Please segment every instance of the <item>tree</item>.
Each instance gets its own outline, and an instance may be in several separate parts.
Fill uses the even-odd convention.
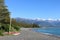
[[[5,30],[6,29],[2,29],[6,27],[7,29],[6,25],[9,24],[10,24],[10,13],[7,8],[7,6],[5,6],[4,0],[0,0],[0,17],[1,29]],[[4,25],[3,26],[3,24],[4,24]],[[9,26],[8,27],[9,29]]]
[[[0,0],[0,31],[4,30],[2,31],[6,32],[10,32],[10,14],[9,9],[8,11],[6,4],[5,6],[4,0]],[[16,30],[17,31],[20,29],[17,22],[16,21],[16,20],[11,18],[12,22],[11,20],[12,23],[11,28],[12,31]]]
[[[33,23],[32,26],[34,28],[38,28],[41,27],[37,24]]]

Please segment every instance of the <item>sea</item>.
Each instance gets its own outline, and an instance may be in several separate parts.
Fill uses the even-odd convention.
[[[31,29],[36,32],[45,34],[50,35],[59,36],[60,38],[60,27],[51,27],[45,28],[46,27],[42,28],[37,28]]]

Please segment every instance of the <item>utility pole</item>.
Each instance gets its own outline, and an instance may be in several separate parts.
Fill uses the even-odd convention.
[[[11,13],[10,16],[10,22],[9,33],[11,30]]]

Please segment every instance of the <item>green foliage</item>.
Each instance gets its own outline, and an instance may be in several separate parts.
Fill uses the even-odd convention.
[[[0,0],[0,34],[3,35],[2,32],[2,31],[7,32],[11,31],[8,29],[11,29],[13,32],[12,27],[13,29],[18,31],[20,29],[16,21],[16,20],[11,18],[12,22],[11,20],[12,24],[10,28],[10,14],[10,13],[6,6],[5,5],[4,0]],[[14,25],[16,26],[13,26]]]
[[[39,25],[34,23],[32,25],[33,28],[39,28]]]
[[[12,25],[11,25],[14,29],[18,31],[19,29],[20,31],[20,28],[18,22],[16,22],[16,21],[13,17],[11,23],[12,21]]]
[[[19,31],[20,27],[18,26],[14,26],[14,30],[15,28],[18,32]]]
[[[4,3],[4,0],[0,0],[0,28],[1,32],[3,30],[6,32],[10,31],[9,30],[10,18],[10,14],[7,8]]]
[[[4,36],[3,32],[0,30],[0,36]]]
[[[2,30],[6,31],[4,32],[9,32],[9,24],[2,24],[1,29]]]
[[[21,27],[28,28],[39,28],[40,26],[39,25],[34,23],[32,24],[20,22],[17,24]]]
[[[4,2],[4,0],[0,0],[0,3]]]
[[[21,30],[20,29],[20,27],[16,25],[12,25],[13,28],[17,31]]]

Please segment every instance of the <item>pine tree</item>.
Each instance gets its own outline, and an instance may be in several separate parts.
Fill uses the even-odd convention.
[[[7,8],[7,7],[4,2],[4,0],[0,0],[0,29],[4,30],[5,31],[9,31],[8,28],[9,30],[9,26],[7,27],[8,24],[10,24],[10,13]]]
[[[7,9],[7,6],[5,5],[5,2],[4,2],[5,0],[0,0],[0,33],[2,35],[3,32],[9,32],[9,33],[14,31],[19,31],[20,28],[19,27],[16,21],[15,21],[15,19],[10,18],[10,13],[9,10]],[[11,25],[11,22],[12,22],[12,25]],[[2,31],[4,31],[2,32]],[[12,20],[12,21],[11,20]],[[1,33],[2,32],[2,33]]]

